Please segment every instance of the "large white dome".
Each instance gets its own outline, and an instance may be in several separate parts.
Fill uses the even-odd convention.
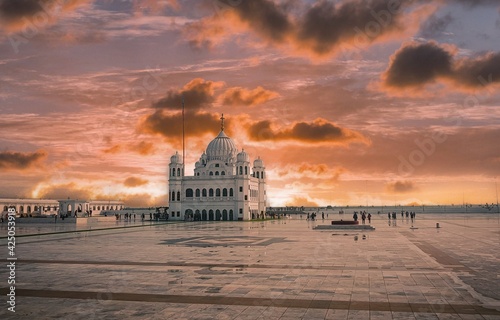
[[[208,145],[206,150],[206,154],[209,160],[220,160],[228,162],[229,161],[236,156],[237,150],[236,146],[232,139],[225,134],[222,129],[218,136],[211,141]]]

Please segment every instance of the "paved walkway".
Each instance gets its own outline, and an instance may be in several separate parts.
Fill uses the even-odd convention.
[[[0,319],[500,319],[500,221],[497,215],[440,215],[420,214],[413,226],[406,218],[389,225],[386,215],[375,215],[372,223],[376,231],[330,230],[313,230],[313,226],[330,221],[281,220],[258,222],[198,222],[152,225],[130,228],[83,231],[18,237],[16,249],[16,315],[9,312],[5,303],[0,312]],[[0,292],[6,298],[8,268],[0,267]],[[2,257],[7,257],[6,239],[0,239]],[[0,229],[0,236],[7,235],[4,224]],[[45,233],[41,225],[34,233]],[[72,231],[61,226],[57,231]],[[436,229],[437,221],[442,228]]]

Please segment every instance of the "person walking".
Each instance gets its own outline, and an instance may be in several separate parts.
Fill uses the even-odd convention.
[[[367,216],[369,224],[371,224],[371,215],[369,212]]]

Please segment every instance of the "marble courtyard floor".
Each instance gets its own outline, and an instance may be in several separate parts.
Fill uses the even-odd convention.
[[[331,230],[312,230],[315,225],[328,224],[330,220],[311,222],[298,219],[291,219],[257,222],[201,222],[149,224],[130,223],[136,227],[86,231],[76,230],[74,226],[32,226],[19,232],[16,248],[16,314],[9,312],[5,301],[0,311],[0,319],[500,319],[500,220],[498,214],[439,214],[419,214],[412,229],[410,221],[398,219],[396,225],[389,225],[386,216],[375,214],[372,223],[375,231]],[[6,302],[8,274],[6,228],[5,222],[0,228],[1,252],[4,262],[0,268],[0,292]],[[112,227],[123,227],[124,223],[115,222]],[[43,235],[28,235],[51,232]]]

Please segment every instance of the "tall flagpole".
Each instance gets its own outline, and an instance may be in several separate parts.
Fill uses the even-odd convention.
[[[183,166],[183,170],[182,174],[184,177],[185,171],[184,173],[185,169],[185,122],[184,103],[184,96],[182,96],[182,147],[183,149],[182,154]]]
[[[182,207],[184,191],[183,188],[183,182],[185,170],[185,125],[184,100],[184,96],[182,96],[182,149],[183,147],[182,156],[182,165],[181,186],[181,201],[180,205],[181,213],[181,217],[183,217],[185,221],[187,217],[186,217]]]

